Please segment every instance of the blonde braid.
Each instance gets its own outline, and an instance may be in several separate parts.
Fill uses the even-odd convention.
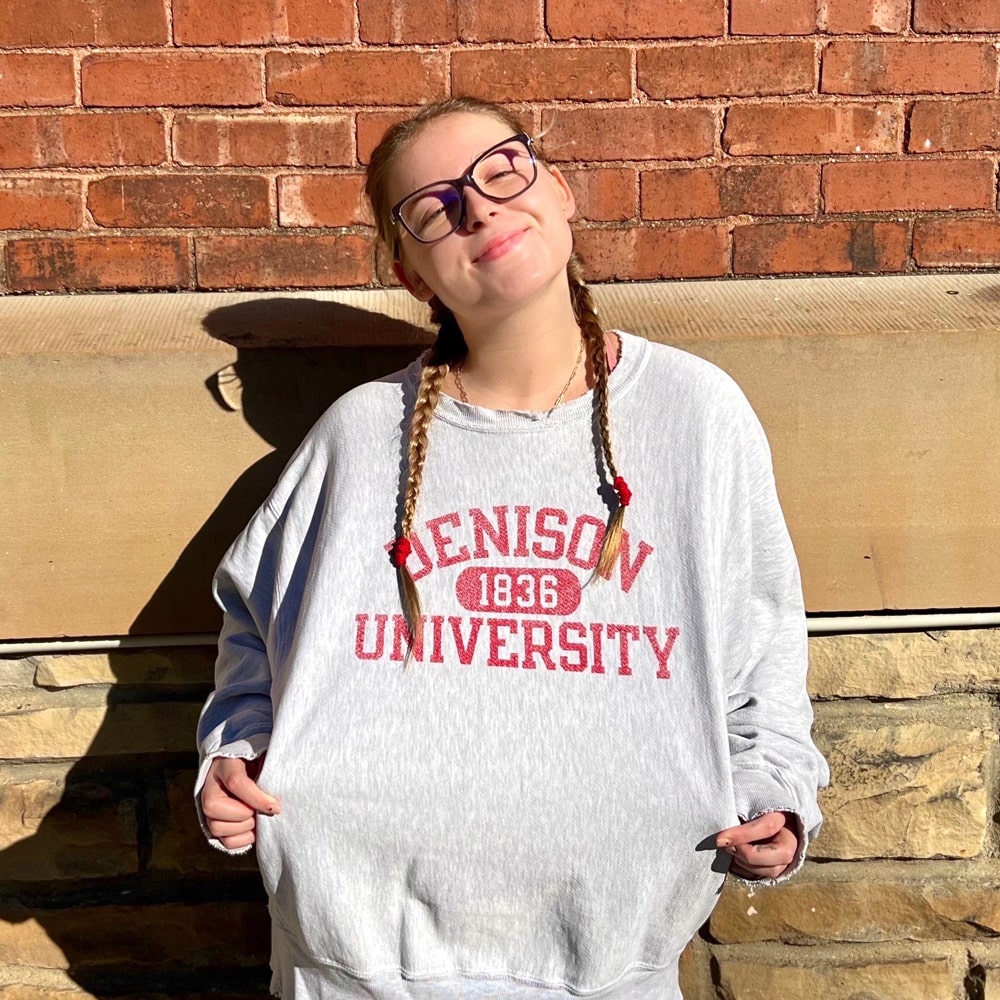
[[[603,458],[619,501],[610,518],[602,543],[596,573],[605,578],[610,577],[619,553],[623,528],[624,510],[631,498],[628,488],[618,471],[614,460],[611,441],[608,399],[608,378],[609,374],[604,333],[596,312],[591,293],[584,280],[582,261],[574,251],[568,263],[567,269],[574,312],[589,352],[595,378],[594,403],[598,418]]]
[[[406,562],[410,549],[409,536],[412,530],[417,501],[421,487],[428,446],[428,430],[449,368],[447,364],[426,364],[422,367],[419,387],[410,423],[407,456],[407,474],[399,536],[393,546],[393,561],[396,565],[403,613],[410,634],[409,649],[421,641],[422,625],[422,611],[418,590]]]

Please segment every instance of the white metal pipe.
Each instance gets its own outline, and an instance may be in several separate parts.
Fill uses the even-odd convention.
[[[902,614],[870,614],[829,617],[808,617],[809,635],[836,633],[892,632],[906,630],[943,630],[953,628],[983,628],[1000,627],[1000,611],[967,612],[966,611]],[[130,649],[189,646],[215,646],[217,639],[216,633],[86,638],[66,640],[40,640],[25,642],[0,642],[0,657],[48,655]]]

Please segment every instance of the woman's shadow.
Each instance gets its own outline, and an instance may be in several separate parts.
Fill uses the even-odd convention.
[[[267,995],[268,920],[253,858],[230,858],[207,847],[196,824],[191,796],[196,760],[194,752],[179,749],[195,742],[190,723],[212,685],[213,648],[178,648],[120,651],[108,656],[115,682],[107,692],[107,715],[85,754],[66,773],[60,796],[32,835],[0,851],[0,921],[43,928],[47,942],[35,933],[18,951],[14,932],[11,964],[23,963],[29,983],[39,968],[67,969],[70,977],[94,998],[221,995],[235,1000]],[[243,420],[274,449],[242,473],[185,548],[130,627],[131,636],[217,632],[222,617],[210,598],[210,579],[226,548],[267,496],[301,438],[334,400],[355,386],[403,367],[415,358],[429,340],[425,331],[404,321],[333,302],[281,297],[220,307],[202,321],[210,336],[238,348],[236,361],[206,379],[205,390],[222,409]],[[137,706],[185,722],[164,742],[175,749],[123,756],[120,739],[125,719]],[[31,780],[19,794],[31,797]]]

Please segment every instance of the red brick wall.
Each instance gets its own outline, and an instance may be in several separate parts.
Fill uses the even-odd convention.
[[[360,170],[383,127],[414,105],[453,93],[470,93],[517,104],[537,131],[549,127],[544,149],[565,168],[580,198],[579,244],[594,280],[804,273],[892,272],[1000,266],[997,165],[1000,154],[1000,0],[508,0],[501,4],[466,4],[451,0],[73,0],[22,0],[0,4],[0,291],[190,288],[195,289],[356,286],[388,280],[360,196]]]

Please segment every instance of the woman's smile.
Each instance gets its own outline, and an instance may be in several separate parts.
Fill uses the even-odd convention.
[[[498,236],[489,241],[480,253],[473,260],[474,264],[486,263],[501,258],[518,247],[527,231],[527,226]]]

